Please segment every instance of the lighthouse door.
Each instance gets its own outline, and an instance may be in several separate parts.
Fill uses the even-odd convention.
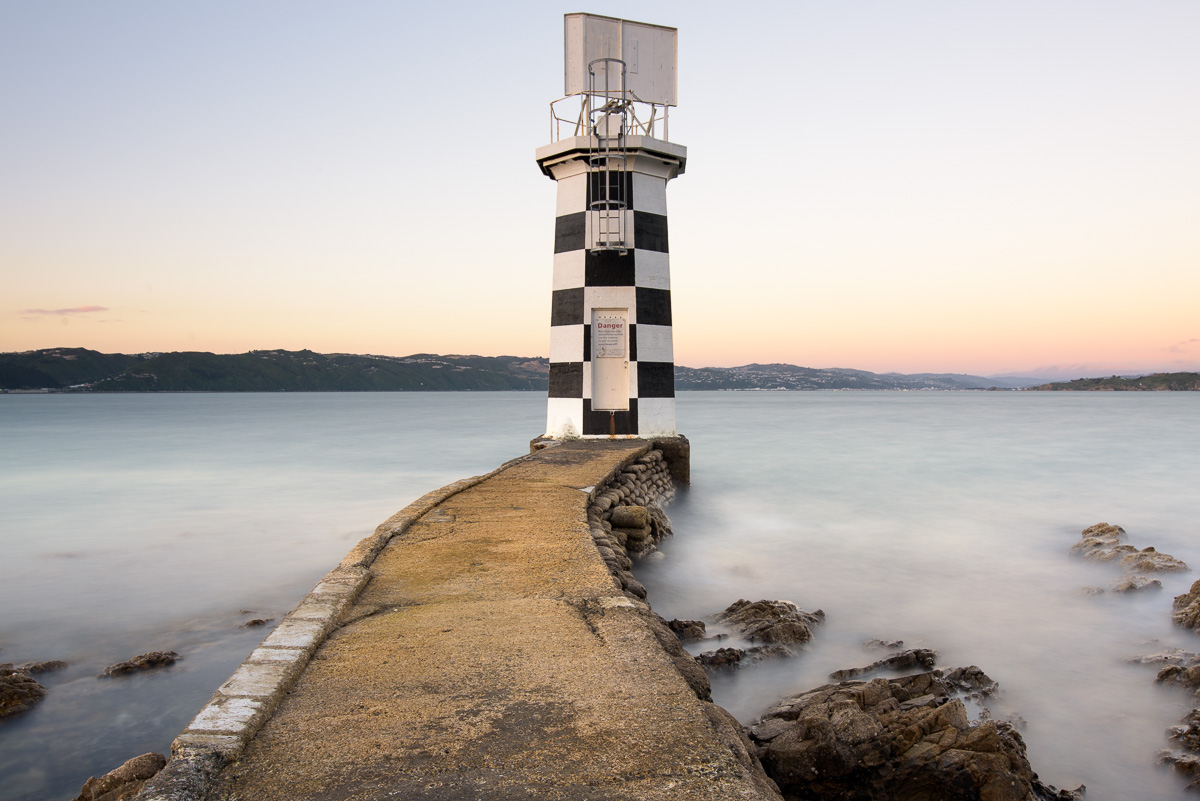
[[[593,309],[591,323],[591,387],[592,409],[606,411],[629,410],[629,340],[628,309]]]

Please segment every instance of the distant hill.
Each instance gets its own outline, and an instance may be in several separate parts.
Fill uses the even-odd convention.
[[[307,350],[297,351],[275,350],[233,354],[190,352],[110,356],[83,349],[55,349],[15,354],[0,354],[0,389],[17,390],[50,389],[101,392],[147,392],[392,391],[458,391],[545,390],[549,384],[547,359],[419,354],[403,357],[338,354],[320,354]]]
[[[17,353],[0,353],[0,391],[151,392],[448,391],[547,390],[549,365],[545,358],[416,354],[404,357],[342,354],[321,354],[311,351],[264,350],[238,354],[186,353],[104,354],[81,348],[59,348]],[[962,390],[1018,387],[1012,380],[955,374],[879,374],[853,369],[815,369],[786,364],[753,364],[730,368],[675,368],[677,390]]]
[[[836,389],[877,390],[912,390],[933,389],[948,390],[1010,388],[1016,386],[998,379],[956,374],[879,374],[858,370],[837,368],[817,369],[785,364],[751,364],[732,368],[690,368],[677,366],[675,370],[676,388],[680,390],[809,390]]]
[[[1179,373],[1161,373],[1131,378],[1116,376],[1105,378],[1092,378],[1078,379],[1067,382],[1057,382],[1032,387],[1028,389],[1039,391],[1200,391],[1200,373],[1188,372]]]
[[[117,354],[105,354],[81,348],[56,348],[20,353],[0,353],[0,389],[31,389],[46,388],[57,389],[92,383],[118,374],[142,360],[142,356]]]

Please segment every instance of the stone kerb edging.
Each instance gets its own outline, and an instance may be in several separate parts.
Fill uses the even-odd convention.
[[[285,697],[315,651],[335,627],[339,615],[354,602],[371,578],[369,567],[391,539],[404,533],[413,523],[451,497],[478,484],[533,456],[528,454],[509,461],[487,474],[459,480],[422,496],[378,526],[373,534],[363,539],[305,597],[226,680],[172,744],[172,754],[166,766],[135,796],[136,801],[199,801],[205,797],[210,784],[225,764],[237,758]]]

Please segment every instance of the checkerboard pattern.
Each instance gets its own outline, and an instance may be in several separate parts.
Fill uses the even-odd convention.
[[[613,425],[618,436],[675,436],[674,373],[666,202],[666,183],[676,172],[664,169],[662,160],[631,158],[632,169],[609,176],[622,182],[626,208],[622,213],[626,251],[591,249],[598,214],[588,211],[590,201],[600,195],[605,174],[588,170],[586,158],[580,156],[552,169],[558,188],[555,232],[547,434],[553,437],[608,436]],[[629,410],[614,413],[591,410],[591,322],[593,309],[628,309],[630,377]],[[646,172],[638,169],[639,161],[652,166]]]

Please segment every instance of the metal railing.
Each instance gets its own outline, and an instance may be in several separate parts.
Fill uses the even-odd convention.
[[[557,99],[550,103],[551,131],[551,142],[557,142],[565,138],[593,135],[591,128],[591,114],[595,99],[603,98],[605,104],[615,102],[627,104],[627,135],[644,136],[669,142],[669,106],[642,101],[630,90],[621,90],[618,97],[605,96],[603,92],[586,92]],[[579,104],[577,111],[569,100]]]

